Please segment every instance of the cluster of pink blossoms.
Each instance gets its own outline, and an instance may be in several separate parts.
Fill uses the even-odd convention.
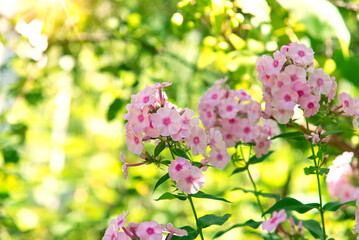
[[[131,222],[125,227],[127,221],[126,218],[130,212],[124,213],[120,215],[116,219],[112,219],[109,226],[106,230],[102,240],[129,240],[133,239],[148,240],[163,240],[163,232],[168,233],[167,240],[171,239],[173,235],[180,236],[187,236],[188,234],[186,230],[175,228],[170,222],[166,225],[159,225],[156,221],[137,223]]]
[[[321,69],[315,69],[313,64],[314,54],[313,50],[303,44],[293,43],[281,47],[280,51],[276,51],[273,55],[273,57],[265,55],[257,59],[256,69],[259,79],[263,84],[263,99],[266,103],[265,112],[268,116],[273,116],[279,123],[283,124],[287,123],[292,117],[294,113],[293,109],[298,103],[304,111],[304,116],[307,117],[314,115],[318,112],[320,106],[319,102],[322,94],[326,95],[329,103],[334,98],[337,85],[334,77],[332,78]]]
[[[126,106],[127,111],[129,112],[124,115],[124,119],[128,121],[126,125],[126,139],[127,145],[130,151],[135,154],[141,154],[143,151],[143,142],[152,139],[158,139],[162,137],[170,137],[173,141],[180,142],[185,142],[191,149],[193,155],[197,155],[200,153],[205,153],[207,146],[207,136],[203,129],[199,127],[199,122],[197,118],[192,118],[195,114],[193,110],[186,108],[182,110],[167,100],[167,96],[161,89],[164,87],[171,85],[171,83],[158,83],[153,86],[146,86],[145,89],[136,94],[131,97],[131,103]]]
[[[352,183],[357,181],[359,177],[358,161],[356,159],[352,161],[354,153],[350,152],[345,152],[341,155],[337,156],[335,160],[333,161],[333,165],[329,167],[329,172],[327,175],[326,180],[328,188],[330,195],[334,198],[338,198],[339,202],[343,202],[342,203],[355,200],[353,193],[359,187],[352,184]]]
[[[267,154],[269,150],[271,142],[268,139],[280,133],[280,131],[274,120],[260,118],[263,116],[260,103],[251,99],[253,98],[243,90],[233,90],[229,89],[228,84],[225,88],[221,87],[225,84],[226,79],[222,79],[215,82],[215,84],[200,98],[198,108],[200,112],[200,118],[203,124],[206,128],[208,132],[212,132],[219,131],[222,136],[226,146],[220,147],[214,146],[213,153],[218,154],[219,150],[224,152],[225,148],[234,147],[238,142],[247,143],[253,142],[255,145],[254,149],[257,157],[261,157],[263,154]],[[210,154],[209,161],[214,157]]]
[[[333,107],[337,110],[340,110],[338,109],[342,108],[344,109],[340,112],[338,113],[341,114],[343,116],[349,117],[353,117],[353,119],[352,123],[355,130],[359,125],[358,119],[359,117],[359,101],[358,97],[353,98],[347,93],[343,92],[338,95],[338,100],[341,105],[337,107]]]

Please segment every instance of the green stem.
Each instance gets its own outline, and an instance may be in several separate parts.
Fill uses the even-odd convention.
[[[201,226],[200,226],[198,218],[193,202],[192,198],[189,194],[188,196],[188,199],[190,203],[195,219],[197,228],[197,230],[199,233],[202,240],[204,240],[204,239]]]
[[[195,220],[197,228],[197,232],[199,232],[201,239],[204,240],[203,234],[202,232],[202,228],[200,227],[198,218],[193,201],[190,195],[187,195],[187,199],[189,200],[192,210]],[[169,149],[171,153],[173,160],[175,159],[175,156],[174,156],[171,144],[168,141],[167,143],[169,147]]]
[[[323,208],[322,194],[320,181],[319,172],[317,169],[316,173],[317,183],[318,187],[319,201],[320,202],[319,206],[319,210],[321,218],[323,235],[323,239],[325,240],[327,239],[325,227],[324,213]],[[318,163],[317,160],[317,156],[314,160],[314,164],[315,168],[318,168],[322,161],[321,157],[320,160],[318,157]],[[311,147],[312,155],[315,156],[315,153],[312,141],[311,143]],[[309,136],[310,134],[308,121],[306,118],[306,123],[308,134]],[[322,153],[321,156],[323,155]]]

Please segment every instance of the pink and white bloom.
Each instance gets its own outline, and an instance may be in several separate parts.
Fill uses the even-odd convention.
[[[131,104],[133,104],[136,108],[140,108],[144,106],[152,105],[154,103],[155,99],[154,100],[156,89],[148,85],[147,85],[144,90],[143,90],[139,92],[135,95],[132,95],[131,100]]]
[[[127,166],[125,155],[121,152],[120,156],[120,160],[125,164],[122,166],[122,171],[124,174],[124,179],[127,179],[128,175],[128,171]]]
[[[330,91],[327,95],[328,99],[328,103],[330,103],[334,98],[336,94],[337,82],[336,84],[335,77],[332,77],[332,87]]]
[[[103,237],[102,240],[117,240],[118,234],[119,229],[116,223],[115,219],[112,219],[108,228],[107,228]]]
[[[153,114],[150,114],[149,117],[149,123],[148,127],[144,128],[144,131],[146,135],[152,138],[156,138],[159,137],[160,133],[159,132],[155,127],[154,129],[152,122],[153,124],[152,118]]]
[[[272,89],[271,87],[271,93],[273,96],[277,92],[284,86],[291,86],[292,84],[290,77],[286,74],[286,73],[282,72],[277,75],[276,74],[276,78],[274,78],[274,85]]]
[[[207,136],[208,141],[208,145],[213,145],[222,141],[222,135],[220,131],[215,128],[210,128],[208,133],[207,131],[208,136]]]
[[[253,149],[254,149],[255,153],[256,153],[256,157],[259,158],[268,153],[270,148],[271,143],[272,141],[265,139],[256,139],[256,144]]]
[[[198,193],[199,189],[203,187],[205,183],[205,179],[201,171],[198,167],[192,166],[188,169],[185,169],[181,171],[180,178],[177,183],[177,187],[180,191],[184,191],[188,194],[193,194]]]
[[[129,211],[125,212],[124,210],[123,213],[124,214],[119,215],[117,218],[117,224],[118,228],[121,228],[125,226],[127,220],[126,219],[129,214]]]
[[[207,146],[206,139],[207,141],[207,136],[203,129],[198,126],[194,126],[196,127],[192,127],[190,131],[191,133],[189,137],[185,139],[185,143],[191,148],[192,152],[193,155],[196,156],[200,153],[198,152],[205,153]]]
[[[220,142],[215,145],[216,146],[212,148],[209,154],[210,156],[208,159],[212,166],[218,169],[224,169],[230,160],[231,158],[227,151],[226,146],[224,142]]]
[[[149,116],[148,111],[149,111],[148,107],[144,107],[142,110],[137,108],[133,108],[129,113],[127,119],[130,124],[135,132],[140,132],[145,128],[149,126]]]
[[[302,98],[300,105],[301,108],[304,109],[304,115],[305,117],[309,117],[316,114],[319,111],[320,105],[319,106],[320,97],[316,95],[309,95],[309,96]]]
[[[178,181],[180,178],[181,171],[185,169],[189,169],[192,166],[190,162],[187,160],[181,157],[177,157],[176,159],[172,161],[168,169],[170,178],[175,181]]]
[[[136,233],[138,237],[142,240],[162,240],[162,229],[158,223],[154,221],[150,221],[152,222],[144,222],[140,223],[137,229]]]
[[[288,57],[292,59],[295,63],[302,65],[308,65],[312,63],[314,58],[314,53],[312,49],[308,47],[307,48],[304,44],[292,43],[289,48],[288,53]]]
[[[298,96],[298,103],[300,104],[302,99],[305,97],[309,96],[311,94],[311,90],[310,86],[306,83],[300,82],[301,81],[297,81],[292,85],[292,89],[297,92]]]
[[[131,125],[128,123],[126,125],[126,142],[129,150],[134,154],[141,154],[143,150],[144,144],[142,143],[143,135],[139,133],[134,132],[132,129]]]
[[[153,127],[157,129],[162,136],[168,136],[171,134],[176,134],[181,128],[181,117],[177,111],[172,109],[166,108],[159,108],[157,112],[152,115],[152,123]]]
[[[231,129],[227,129],[223,128],[221,129],[221,133],[223,137],[223,141],[224,141],[227,147],[227,148],[235,146],[236,142],[238,142],[240,140],[238,136],[237,131],[239,131],[239,126],[238,124],[238,128]]]
[[[309,77],[308,81],[309,85],[313,88],[313,92],[319,95],[320,94],[327,94],[331,91],[332,87],[332,80],[328,74],[324,72],[324,70],[320,68],[321,69],[315,69],[311,75]]]
[[[136,233],[139,225],[138,223],[137,223],[132,222],[128,223],[127,227],[125,227],[128,232],[129,232],[136,240],[137,238],[138,237]]]
[[[286,67],[284,71],[290,78],[292,82],[293,83],[297,82],[301,82],[306,83],[306,72],[304,68],[298,66],[292,65],[290,65]]]
[[[218,107],[218,111],[219,115],[223,118],[227,118],[231,119],[235,117],[240,109],[240,107],[238,102],[239,101],[234,98],[227,98],[221,100],[219,105]]]
[[[164,232],[166,232],[170,233],[170,237],[169,235],[168,239],[174,235],[179,236],[186,236],[188,235],[187,231],[183,229],[175,228],[174,227],[172,223],[168,223],[166,227],[166,225],[161,225],[161,228],[162,226]]]
[[[277,101],[277,108],[279,109],[291,111],[297,103],[298,97],[298,95],[296,91],[292,90],[290,86],[283,86],[280,91],[277,92],[275,96]]]
[[[215,112],[215,110],[212,106],[205,104],[200,104],[198,107],[200,114],[199,118],[200,118],[203,124],[206,128],[212,127],[216,121],[217,117],[216,119],[217,116]]]
[[[243,89],[241,89],[234,92],[235,97],[239,98],[240,101],[245,101],[252,100],[252,97]]]
[[[239,132],[237,133],[238,137],[240,137],[244,143],[247,143],[251,141],[259,136],[259,131],[258,126],[254,126],[251,124],[249,120],[244,118],[245,119],[241,119],[240,124]]]
[[[221,86],[213,86],[208,90],[202,98],[201,101],[202,102],[209,105],[213,107],[217,106],[219,104],[222,97],[224,93],[224,90],[219,87]]]
[[[287,219],[287,215],[284,209],[283,209],[278,212],[274,211],[272,215],[272,218],[268,220],[263,222],[262,225],[262,229],[267,231],[270,233],[274,231],[278,226],[279,224],[283,222]]]
[[[289,122],[289,120],[293,117],[294,113],[294,112],[292,109],[291,111],[285,110],[274,108],[272,108],[271,113],[276,120],[281,124],[285,124]]]
[[[339,102],[343,107],[344,112],[345,112],[351,115],[354,115],[356,111],[355,110],[354,99],[347,93],[343,92],[339,94],[338,97],[337,96]]]

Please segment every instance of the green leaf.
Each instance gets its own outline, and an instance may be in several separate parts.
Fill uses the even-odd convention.
[[[254,164],[259,163],[263,161],[270,155],[274,152],[270,151],[268,154],[261,156],[263,157],[258,158],[255,156],[251,157],[248,162],[247,164]]]
[[[331,130],[333,131],[328,131],[323,133],[322,135],[321,133],[321,138],[323,138],[329,135],[330,135],[342,132],[344,130]]]
[[[313,220],[303,220],[303,227],[307,229],[312,235],[314,238],[319,239],[323,239],[323,234],[322,229],[320,225],[317,221]]]
[[[212,225],[217,225],[221,226],[222,225],[228,220],[231,215],[232,214],[226,214],[223,216],[217,216],[213,214],[211,214],[203,216],[198,219],[199,224],[202,228],[206,228]]]
[[[277,203],[280,199],[280,195],[279,194],[267,193],[257,192],[257,194],[263,197],[270,198],[274,198],[276,201]],[[247,190],[243,188],[238,187],[238,188],[231,189],[233,190],[231,191],[240,190],[246,193],[254,193],[252,194],[256,195],[255,191],[249,190]]]
[[[9,197],[10,197],[9,193],[7,192],[0,192],[0,200],[3,200]]]
[[[122,107],[123,106],[123,102],[120,98],[116,98],[111,104],[109,107],[107,114],[107,121],[112,121],[116,116],[119,111]]]
[[[159,156],[159,155],[165,148],[166,141],[165,143],[165,141],[161,141],[155,148],[154,151],[154,155],[155,157]]]
[[[173,235],[171,239],[172,240],[192,240],[196,239],[197,235],[198,237],[198,232],[191,227],[189,226],[185,226],[180,228],[181,229],[183,229],[187,231],[188,235],[186,236],[178,237],[180,236]],[[167,235],[167,237],[166,240],[168,237]]]
[[[241,172],[248,170],[247,169],[247,167],[241,167],[237,168],[233,171],[231,175]]]
[[[305,213],[315,208],[319,209],[319,205],[318,203],[314,203],[304,204],[297,200],[296,199],[287,197],[281,200],[276,203],[269,209],[264,213],[263,212],[263,216],[269,213],[283,209],[295,211],[299,213]]]
[[[328,168],[320,168],[312,166],[308,167],[310,168],[306,167],[305,166],[304,170],[305,175],[317,174],[316,173],[318,170],[320,175],[327,174],[328,174],[329,170]]]
[[[263,222],[257,222],[251,219],[245,222],[246,223],[236,224],[225,230],[217,232],[214,236],[213,239],[217,238],[221,236],[225,233],[235,228],[248,226],[249,227],[254,228],[252,229],[257,229],[261,224]]]
[[[183,201],[187,199],[185,196],[177,195],[167,192],[166,192],[157,199],[155,199],[155,201],[166,200],[174,199],[176,198]]]
[[[329,202],[324,205],[323,208],[324,211],[335,211],[339,209],[341,207],[346,205],[355,206],[356,202],[354,201],[351,201],[343,203],[337,202]]]
[[[154,188],[153,193],[154,193],[157,188],[166,181],[170,178],[168,173],[167,173],[159,179],[156,184]]]
[[[173,149],[172,148],[173,153],[178,156],[182,157],[188,160],[190,160],[190,159],[186,153],[181,149],[177,148]]]
[[[304,133],[299,131],[295,132],[293,132],[283,133],[273,137],[269,140],[272,140],[278,138],[290,139],[299,138],[304,138]]]
[[[19,157],[18,153],[16,149],[12,147],[8,147],[4,148],[2,152],[5,163],[18,163],[19,161]]]
[[[201,191],[200,191],[195,194],[191,194],[192,197],[199,198],[203,198],[215,200],[224,201],[224,202],[231,203],[231,202],[223,198],[217,197],[213,195],[207,194]]]

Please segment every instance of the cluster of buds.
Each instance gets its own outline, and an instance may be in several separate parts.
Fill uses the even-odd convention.
[[[256,69],[259,79],[263,84],[263,99],[266,103],[265,112],[268,115],[274,117],[280,124],[287,124],[294,114],[293,108],[298,104],[304,111],[304,116],[308,117],[316,114],[320,107],[319,102],[322,94],[326,96],[329,102],[334,98],[337,85],[334,77],[332,78],[320,68],[315,70],[313,65],[314,53],[312,49],[307,47],[304,44],[292,43],[281,47],[280,51],[276,51],[273,55],[273,57],[265,55],[257,59]]]
[[[339,202],[343,203],[349,201],[357,199],[353,197],[353,192],[359,187],[353,185],[353,179],[359,179],[359,175],[358,162],[356,159],[353,162],[354,153],[350,152],[345,152],[341,155],[337,156],[333,162],[333,165],[329,167],[329,172],[327,175],[326,180],[329,192],[332,198],[338,198]]]
[[[175,228],[170,222],[166,225],[159,225],[156,221],[146,222],[137,223],[131,222],[125,227],[127,222],[126,218],[130,212],[124,213],[120,215],[116,219],[112,219],[109,226],[106,230],[102,240],[130,240],[134,239],[147,240],[163,240],[163,232],[168,234],[167,240],[170,240],[174,235],[179,236],[187,236],[188,234],[186,230]]]
[[[302,220],[298,222],[298,228],[296,231],[294,219],[290,215],[289,220],[291,228],[291,233],[290,233],[284,229],[281,225],[281,223],[285,222],[287,219],[287,214],[284,209],[283,209],[278,212],[274,211],[271,218],[267,220],[262,223],[262,229],[267,231],[270,233],[274,232],[277,228],[279,230],[278,233],[280,235],[285,239],[304,239],[303,224]]]
[[[261,104],[259,102],[252,100],[252,97],[243,90],[230,90],[227,84],[225,88],[222,88],[226,81],[226,79],[220,79],[200,98],[198,107],[200,114],[200,118],[207,130],[208,131],[219,131],[223,137],[223,139],[227,148],[235,146],[238,143],[254,143],[255,145],[254,149],[257,157],[261,157],[264,154],[268,153],[271,142],[269,138],[279,134],[280,130],[274,120],[261,118],[262,116]],[[214,157],[209,156],[209,160]],[[213,151],[217,150],[215,147]]]

